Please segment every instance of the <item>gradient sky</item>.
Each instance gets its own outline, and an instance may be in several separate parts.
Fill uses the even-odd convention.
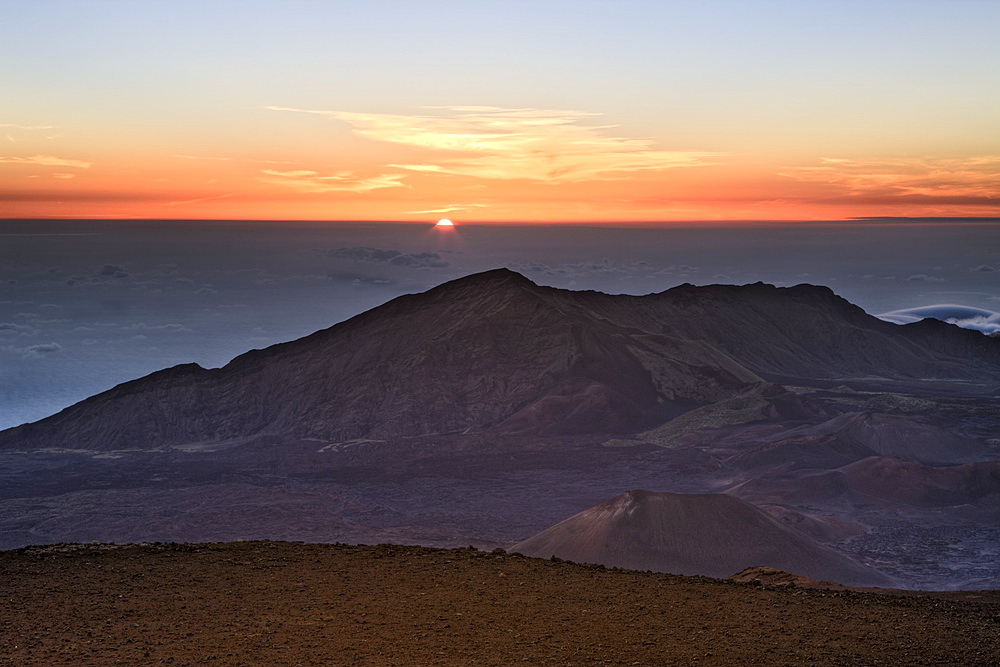
[[[538,1],[179,1],[4,0],[0,46],[0,210],[1,217],[376,220],[423,221],[446,215],[461,221],[575,221],[731,219],[842,219],[861,216],[1000,216],[1000,2],[981,0],[753,1]]]

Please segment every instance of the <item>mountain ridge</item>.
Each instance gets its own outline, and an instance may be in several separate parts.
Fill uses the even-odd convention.
[[[821,286],[776,287],[760,283],[744,286],[681,286],[646,296],[609,295],[539,286],[517,272],[500,268],[456,279],[422,293],[405,295],[306,337],[241,354],[221,368],[204,369],[196,364],[182,364],[115,387],[42,420],[0,432],[0,447],[146,448],[284,434],[334,441],[365,437],[386,438],[486,430],[527,433],[632,433],[655,426],[687,410],[730,398],[776,375],[825,380],[867,375],[895,381],[928,376],[967,382],[971,376],[1000,381],[1000,340],[967,347],[965,335],[979,335],[942,323],[913,330],[880,321]],[[982,363],[975,369],[955,351],[969,348]]]

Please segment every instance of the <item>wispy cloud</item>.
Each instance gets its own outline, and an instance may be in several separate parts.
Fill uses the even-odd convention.
[[[260,170],[267,177],[259,177],[260,181],[285,187],[306,193],[343,192],[366,192],[382,188],[407,187],[404,183],[400,182],[406,174],[382,174],[370,177],[357,177],[351,172],[344,172],[328,175],[322,175],[317,172],[309,170],[279,171],[273,170]]]
[[[232,197],[232,194],[225,194],[221,195],[182,200],[162,202],[162,205],[169,206],[174,206],[198,203],[208,201],[226,199]]]
[[[10,128],[24,130],[33,130],[54,129],[56,126],[46,125],[24,125],[9,123],[2,123],[0,127]]]
[[[781,175],[802,181],[824,183],[832,186],[849,195],[871,195],[939,197],[1000,197],[1000,156],[979,156],[963,159],[953,158],[854,160],[835,158],[824,158],[819,166],[786,169]]]
[[[172,332],[193,333],[193,330],[182,324],[178,323],[174,323],[159,325],[149,325],[143,322],[122,327],[126,331],[149,331]]]
[[[43,166],[55,166],[81,168],[87,168],[91,167],[93,163],[77,160],[61,158],[55,156],[43,155],[36,155],[27,157],[0,156],[0,163],[15,164],[25,164]]]
[[[912,274],[906,278],[907,281],[916,282],[944,282],[944,279],[940,277],[923,273],[918,274]]]
[[[416,215],[423,214],[438,214],[449,213],[459,211],[466,211],[478,208],[488,208],[488,205],[484,204],[456,204],[432,209],[411,211],[407,211],[406,214],[412,214]]]
[[[61,352],[64,348],[59,343],[51,342],[24,347],[10,346],[0,346],[0,352],[16,354],[29,358],[34,357],[40,357]]]
[[[578,278],[600,276],[621,278],[628,277],[634,278],[676,274],[685,275],[698,272],[698,267],[683,264],[677,265],[657,266],[643,260],[626,260],[622,261],[605,258],[601,260],[558,264],[549,264],[534,262],[510,265],[513,269],[527,273],[536,273],[540,275]]]
[[[398,144],[429,151],[427,162],[391,165],[414,172],[460,175],[489,179],[523,179],[552,183],[615,179],[639,172],[712,164],[724,154],[708,152],[659,150],[652,140],[630,138],[609,134],[615,125],[583,125],[580,121],[600,114],[571,110],[513,109],[479,106],[426,107],[433,113],[418,115],[382,114],[267,107],[271,110],[326,115],[353,125],[357,134],[373,140]]]
[[[404,254],[397,250],[371,247],[342,247],[327,251],[327,255],[333,258],[352,260],[358,262],[388,263],[394,265],[421,268],[439,268],[449,266],[448,262],[442,259],[438,253],[428,252],[408,253]]]
[[[284,111],[302,113],[306,113],[322,115],[334,115],[336,112],[325,110],[311,110],[288,107],[272,106],[267,106],[266,109],[273,111]]]
[[[196,160],[219,161],[229,161],[232,159],[228,157],[198,156],[186,155],[182,155],[178,154],[173,157],[184,159]]]

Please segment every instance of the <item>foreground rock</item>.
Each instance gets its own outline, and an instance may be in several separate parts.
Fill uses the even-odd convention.
[[[0,624],[3,646],[0,665],[317,665],[324,664],[403,665],[617,664],[621,665],[928,664],[996,665],[1000,660],[1000,629],[994,604],[844,591],[802,590],[591,567],[462,549],[449,551],[384,545],[376,547],[249,542],[193,545],[60,545],[0,553]]]

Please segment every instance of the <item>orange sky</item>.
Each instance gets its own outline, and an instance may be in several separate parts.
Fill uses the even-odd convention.
[[[690,3],[587,5],[566,19],[570,6],[558,1],[541,8],[467,4],[462,14],[449,2],[303,3],[147,3],[85,2],[61,4],[56,16],[39,4],[16,0],[4,56],[9,64],[0,79],[6,98],[0,114],[0,217],[379,220],[536,221],[803,220],[882,216],[1000,216],[1000,48],[983,33],[1000,11],[987,3],[845,3],[835,10],[818,3],[759,2],[697,8]],[[36,58],[34,44],[50,45]]]

